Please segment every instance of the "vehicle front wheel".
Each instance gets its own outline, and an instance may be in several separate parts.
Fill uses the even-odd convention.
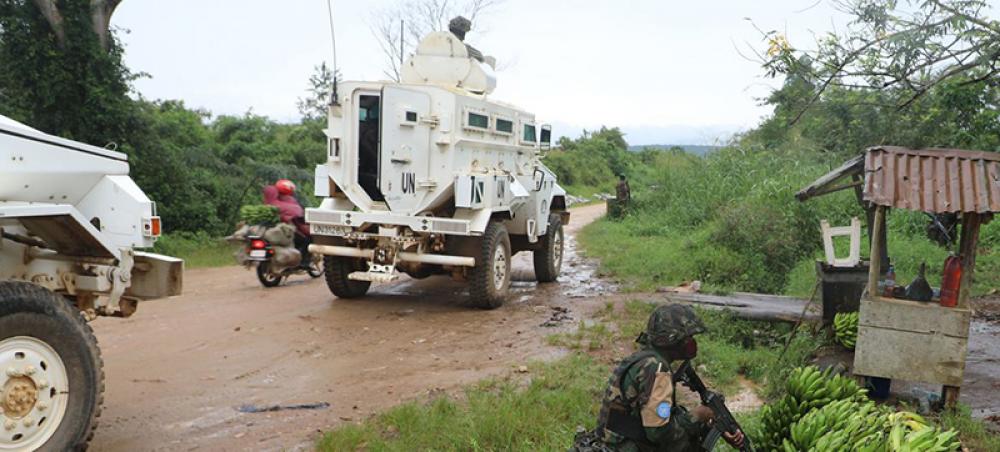
[[[560,273],[563,257],[564,235],[563,227],[561,217],[557,214],[551,214],[549,218],[548,226],[546,234],[540,238],[539,248],[533,252],[534,269],[537,281],[542,283],[555,282]]]
[[[508,296],[511,280],[511,245],[507,230],[501,223],[491,222],[487,227],[483,234],[475,264],[470,274],[470,305],[484,309],[494,309],[502,306]]]
[[[93,331],[80,314],[67,300],[43,288],[24,282],[0,282],[0,370],[0,414],[0,450],[32,450],[51,451],[84,450],[92,437],[100,414],[104,388],[103,364]]]
[[[349,299],[364,296],[370,288],[371,282],[367,281],[358,281],[349,279],[350,272],[361,271],[364,263],[361,259],[338,256],[324,256],[324,265],[325,277],[328,287],[333,294],[339,298]]]

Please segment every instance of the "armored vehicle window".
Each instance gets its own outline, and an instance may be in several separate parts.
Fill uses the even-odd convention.
[[[524,126],[523,137],[522,141],[530,143],[536,143],[536,126],[533,124],[525,124]]]
[[[488,116],[472,112],[468,112],[468,126],[474,128],[489,129],[489,118]]]
[[[381,123],[379,119],[380,103],[380,96],[374,95],[361,95],[359,101],[358,114],[358,182],[373,201],[383,201],[384,197],[379,188],[380,156],[379,150],[381,130]]]
[[[405,120],[408,122],[417,122],[418,118],[418,116],[417,112],[413,111],[406,111],[405,116]]]
[[[496,120],[496,131],[500,133],[513,134],[513,121],[505,119],[498,118]]]
[[[540,142],[544,144],[549,144],[551,141],[551,129],[545,128],[543,127],[541,131],[541,137]]]

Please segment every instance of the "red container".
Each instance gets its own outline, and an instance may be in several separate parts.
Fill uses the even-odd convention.
[[[940,299],[940,305],[944,307],[957,307],[962,274],[963,270],[961,260],[958,256],[953,255],[945,259]]]

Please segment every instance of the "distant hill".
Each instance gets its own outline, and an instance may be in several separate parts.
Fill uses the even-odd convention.
[[[629,150],[636,152],[641,151],[646,148],[659,149],[670,149],[676,147],[680,148],[687,152],[701,156],[720,148],[720,146],[708,145],[680,145],[658,144],[651,145],[637,145],[629,146]]]

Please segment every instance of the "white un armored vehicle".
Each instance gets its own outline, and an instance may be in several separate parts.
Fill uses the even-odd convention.
[[[343,82],[328,113],[328,162],[316,168],[316,195],[325,198],[320,207],[305,211],[313,236],[311,251],[325,255],[326,279],[331,291],[340,298],[364,296],[371,283],[394,281],[401,272],[418,279],[441,273],[470,283],[470,305],[493,309],[503,304],[510,287],[512,256],[521,250],[534,252],[534,271],[539,282],[555,281],[562,261],[563,227],[569,220],[564,189],[557,185],[555,175],[540,162],[540,152],[551,144],[551,127],[538,123],[533,114],[487,98],[496,85],[491,66],[494,61],[463,42],[468,26],[452,21],[452,32],[434,32],[425,37],[402,70],[402,82]]]
[[[136,311],[137,301],[179,294],[181,287],[183,261],[134,250],[151,246],[162,229],[153,204],[129,176],[129,167],[124,154],[48,135],[0,116],[0,451],[59,451],[84,449],[93,433],[103,400],[104,381],[102,363],[96,339],[87,321],[99,316],[127,317]]]

